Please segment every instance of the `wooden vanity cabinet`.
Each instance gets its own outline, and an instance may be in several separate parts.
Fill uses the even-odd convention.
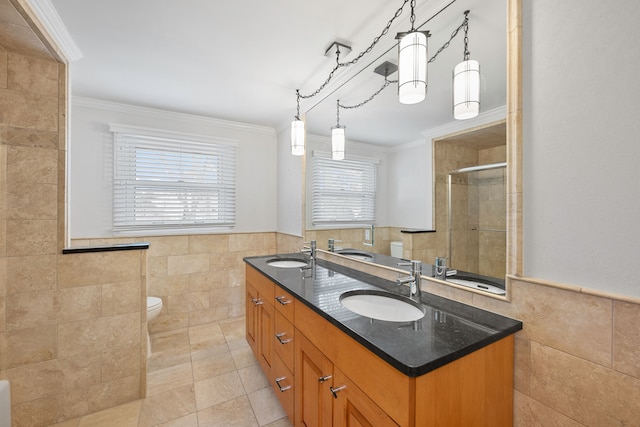
[[[294,344],[295,330],[293,326],[295,301],[293,297],[267,278],[254,269],[247,266],[246,271],[246,332],[247,340],[263,371],[268,379],[290,420],[294,420]]]
[[[272,366],[274,326],[275,320],[275,311],[273,303],[274,295],[274,283],[267,279],[254,269],[247,268],[246,271],[246,333],[247,339],[260,365],[267,377],[271,377]]]
[[[396,423],[386,414],[315,346],[300,333],[296,343],[296,394],[295,425],[309,427],[349,427],[364,426],[397,427]]]
[[[303,303],[292,298],[290,303],[277,302],[276,296],[292,297],[252,267],[247,266],[247,339],[280,400],[289,418],[295,426],[318,427],[400,426],[405,427],[510,427],[513,421],[513,362],[514,339],[511,335],[423,375],[415,377],[406,376],[369,350]],[[284,344],[278,339],[284,337],[292,339]],[[276,338],[276,332],[285,334]],[[272,297],[267,303],[267,294]]]

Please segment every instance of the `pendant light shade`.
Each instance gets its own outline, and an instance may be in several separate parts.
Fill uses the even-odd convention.
[[[291,154],[294,155],[301,156],[305,154],[305,147],[304,140],[305,134],[304,121],[296,119],[292,120],[291,129]]]
[[[480,105],[480,69],[478,61],[474,60],[465,60],[455,66],[453,73],[453,106],[454,118],[460,120],[469,119],[478,116]]]
[[[427,91],[427,39],[429,36],[429,31],[410,31],[412,32],[398,34],[398,92],[400,104],[413,104],[418,103],[425,99]]]
[[[345,156],[345,126],[336,126],[331,128],[332,130],[331,134],[332,152],[332,160],[344,160]]]

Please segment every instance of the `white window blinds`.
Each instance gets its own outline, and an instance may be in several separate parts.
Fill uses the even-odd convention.
[[[114,135],[113,227],[115,231],[199,227],[231,227],[235,222],[236,145],[215,140],[204,141],[185,135],[158,136],[163,132],[146,131],[112,125],[111,129]]]
[[[371,223],[375,221],[376,215],[375,207],[376,203],[376,181],[377,161],[351,160],[334,160],[318,153],[314,153],[312,163],[312,224],[317,225],[363,223]]]

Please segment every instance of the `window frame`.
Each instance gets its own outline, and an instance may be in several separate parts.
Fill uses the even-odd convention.
[[[112,215],[112,231],[119,234],[162,234],[173,231],[194,232],[230,230],[235,226],[237,198],[237,141],[194,134],[117,124],[108,124],[113,138]],[[173,211],[173,215],[161,219],[136,218],[136,212],[141,212],[141,205],[147,205],[146,215],[160,214]],[[140,155],[144,149],[149,156],[144,157]],[[168,172],[163,182],[161,173]],[[212,211],[217,211],[217,215],[209,216]]]
[[[315,150],[312,154],[311,168],[312,176],[310,192],[311,192],[311,226],[319,228],[323,228],[341,226],[349,227],[358,226],[365,224],[375,224],[377,219],[378,175],[378,171],[379,159],[354,156],[350,156],[346,159],[342,160],[335,160],[331,159],[331,154]],[[319,208],[318,204],[323,196],[322,192],[328,193],[323,197],[337,196],[339,192],[318,188],[318,174],[329,172],[323,169],[319,171],[315,169],[323,164],[330,164],[332,168],[339,167],[337,168],[352,169],[355,167],[362,169],[366,168],[370,169],[369,173],[372,181],[360,183],[364,187],[369,187],[369,190],[358,191],[354,191],[349,194],[353,197],[364,197],[367,201],[363,218],[352,218],[336,217],[336,220],[322,219],[328,215],[317,212]],[[359,208],[353,204],[353,209]]]

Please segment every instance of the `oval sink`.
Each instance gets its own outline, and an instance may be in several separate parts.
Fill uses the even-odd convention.
[[[505,290],[485,280],[463,276],[452,276],[445,279],[449,282],[468,287],[498,295],[505,295]]]
[[[299,259],[293,258],[275,258],[270,260],[266,261],[268,265],[273,267],[284,268],[298,268],[306,266],[307,264],[306,262]]]
[[[350,250],[346,249],[348,250],[340,250],[335,252],[341,255],[360,260],[369,261],[373,259],[373,256],[367,252],[355,250]]]
[[[397,322],[404,322],[418,320],[425,316],[425,310],[420,304],[408,298],[398,295],[382,291],[372,290],[356,290],[343,293],[340,297],[340,303],[349,310],[359,315],[379,320]]]

